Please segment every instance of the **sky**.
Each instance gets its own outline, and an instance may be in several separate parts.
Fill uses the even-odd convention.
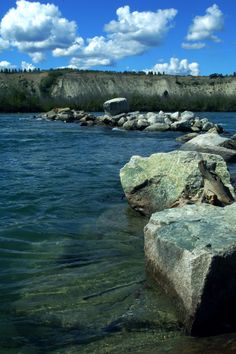
[[[177,75],[209,75],[213,73],[230,74],[236,71],[236,45],[235,30],[236,0],[197,0],[189,2],[185,0],[85,0],[41,0],[37,1],[27,0],[0,0],[0,68],[45,69],[67,67],[81,69],[124,71],[151,71]]]

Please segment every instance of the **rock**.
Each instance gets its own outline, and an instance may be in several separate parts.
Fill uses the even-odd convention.
[[[98,116],[96,120],[96,122],[100,125],[105,125],[114,126],[114,122],[112,117],[108,115],[103,115],[105,116]]]
[[[73,122],[74,120],[74,115],[72,111],[68,110],[69,111],[65,110],[67,111],[62,111],[59,113],[57,113],[57,115],[55,119],[56,120],[58,120],[66,122]]]
[[[236,140],[236,134],[234,134],[231,138],[232,140]]]
[[[198,117],[194,119],[194,123],[193,126],[201,129],[202,127],[202,122],[201,121]]]
[[[216,155],[197,153],[199,152],[176,151],[168,153],[160,153],[154,154],[149,157],[132,156],[131,160],[120,170],[120,177],[122,186],[125,194],[131,207],[145,215],[149,215],[154,212],[169,208],[175,205],[181,204],[182,200],[196,202],[201,199],[203,191],[203,178],[198,166],[199,162],[202,160],[206,161],[209,168],[213,168],[225,186],[233,193],[233,188],[230,182],[230,176],[225,162],[222,157]]]
[[[142,130],[143,130],[149,126],[148,120],[147,122],[145,119],[138,119],[136,125],[137,125],[137,129]]]
[[[55,109],[51,110],[43,115],[43,118],[45,118],[53,120],[56,118],[57,114],[55,110],[53,110]]]
[[[215,154],[222,156],[225,160],[226,161],[236,161],[236,151],[226,148],[223,146],[231,139],[221,137],[220,135],[213,133],[205,133],[207,134],[202,134],[192,139],[183,145],[182,145],[180,149],[182,150],[189,151],[195,151],[208,153]]]
[[[135,130],[137,128],[136,121],[137,120],[130,120],[128,121],[123,124],[123,128],[126,130]]]
[[[213,128],[214,128],[214,124],[211,122],[207,122],[203,124],[202,129],[204,131],[208,131]]]
[[[179,120],[181,121],[177,121],[171,124],[171,130],[186,131],[191,131],[191,129],[192,125],[190,120]]]
[[[174,299],[179,310],[179,318],[185,325],[187,331],[194,336],[207,336],[236,329],[236,306],[235,302],[236,294],[236,226],[235,222],[236,216],[236,202],[231,205],[221,208],[206,204],[194,205],[186,205],[181,208],[169,209],[153,214],[144,230],[145,238],[145,254],[147,262],[147,270],[153,275],[156,280]]]
[[[186,142],[192,139],[197,136],[198,136],[198,134],[193,132],[194,133],[189,133],[176,138],[176,141],[183,142],[181,143]]]
[[[71,111],[72,110],[68,107],[64,107],[66,108],[58,108],[54,109],[56,110],[58,114],[63,113],[70,113]]]
[[[149,126],[144,129],[146,131],[152,132],[157,131],[165,131],[170,129],[170,125],[163,123],[156,123],[154,124],[153,124]]]
[[[125,117],[127,115],[124,113],[119,114],[114,116],[112,116],[112,118],[115,123],[119,123],[118,122],[120,119]]]
[[[219,133],[217,127],[215,126],[211,128],[208,130],[208,133],[212,133],[217,134]]]
[[[163,123],[168,124],[170,126],[172,123],[171,119],[167,117],[166,118],[165,116],[164,121]]]
[[[123,126],[123,125],[127,120],[127,118],[125,117],[124,117],[120,118],[120,119],[117,123],[117,124],[119,127]]]
[[[194,118],[195,114],[193,112],[189,111],[185,111],[181,113],[181,120],[192,120]]]
[[[170,115],[170,116],[172,120],[179,120],[181,115],[180,116],[180,112],[175,112]]]
[[[195,126],[192,126],[191,129],[192,132],[195,133],[201,132],[201,129]]]
[[[236,150],[236,141],[233,139],[229,139],[227,140],[221,144],[221,146],[226,148],[229,149]]]
[[[146,118],[150,125],[156,124],[156,123],[160,121],[157,114],[156,114],[152,112],[148,112],[146,115]],[[164,121],[164,120],[165,119],[161,120]]]
[[[106,115],[107,114],[113,116],[117,115],[121,113],[124,113],[129,111],[129,108],[128,103],[126,98],[115,98],[104,102],[103,107]]]

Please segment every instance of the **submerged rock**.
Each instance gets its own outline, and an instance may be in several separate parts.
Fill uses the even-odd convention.
[[[104,102],[103,106],[105,113],[110,115],[113,116],[117,115],[121,113],[128,112],[129,110],[129,108],[128,103],[126,98],[115,98]]]
[[[199,162],[204,160],[207,167],[215,172],[225,186],[233,193],[233,188],[230,182],[230,176],[225,162],[222,157],[216,155],[184,151],[175,151],[168,153],[160,153],[154,154],[149,157],[132,156],[131,160],[120,171],[121,183],[128,201],[132,208],[146,215],[150,215],[151,213],[175,206],[180,205],[186,201],[192,202],[196,202],[202,199],[202,195],[204,191],[204,179],[199,168]]]
[[[180,319],[185,325],[187,331],[193,335],[210,335],[236,329],[236,226],[235,222],[236,216],[236,202],[231,205],[221,208],[206,204],[194,205],[187,205],[181,208],[169,209],[153,214],[144,230],[145,236],[145,254],[147,262],[147,269],[163,287],[176,301],[179,312]]]

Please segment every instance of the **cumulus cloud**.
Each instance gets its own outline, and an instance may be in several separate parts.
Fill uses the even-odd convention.
[[[183,43],[181,47],[188,49],[199,49],[204,47],[202,42],[197,41],[209,40],[214,42],[218,42],[222,41],[214,33],[222,30],[224,25],[224,17],[222,12],[216,4],[215,4],[210,7],[206,9],[206,14],[202,16],[196,16],[193,20],[193,22],[189,28],[186,38],[186,40],[192,42],[197,42],[193,44]]]
[[[159,45],[169,30],[173,25],[172,21],[177,14],[177,10],[172,8],[171,9],[159,10],[155,12],[137,12],[139,11],[130,12],[130,6],[125,6],[117,9],[116,13],[118,18],[117,22],[114,20],[107,24],[106,24],[104,28],[106,32],[114,34],[119,34],[122,38],[122,34],[127,40],[132,40],[136,41],[142,45],[149,47]]]
[[[44,60],[48,51],[55,57],[60,57],[67,56],[72,57],[69,65],[75,65],[80,68],[85,67],[87,68],[99,65],[106,66],[114,65],[116,61],[128,56],[139,55],[151,48],[160,45],[169,31],[174,25],[174,19],[177,14],[177,10],[172,8],[168,9],[158,10],[156,12],[148,11],[139,12],[137,11],[131,12],[129,6],[119,7],[116,12],[117,18],[111,21],[104,26],[105,36],[96,36],[92,38],[84,39],[78,36],[76,23],[63,17],[58,7],[51,3],[43,4],[39,2],[25,0],[16,0],[16,7],[10,9],[1,20],[0,25],[0,50],[9,46],[16,48],[30,56],[33,63],[38,63]]]
[[[0,46],[2,41],[8,42],[11,46],[16,48],[33,56],[35,52],[37,54],[38,60],[43,57],[43,53],[48,50],[52,50],[56,48],[66,48],[74,42],[76,38],[77,24],[73,21],[69,21],[62,17],[58,7],[53,4],[42,4],[39,2],[32,2],[25,0],[16,1],[16,8],[11,8],[2,19],[0,23]]]
[[[36,67],[31,63],[27,63],[29,62],[22,61],[21,64],[21,69],[24,70],[28,71],[36,69]]]
[[[57,48],[53,50],[53,56],[57,57],[64,56],[70,56],[74,55],[79,52],[79,50],[83,47],[84,43],[84,42],[83,38],[79,37],[77,37],[75,41],[72,45],[67,48]]]
[[[0,51],[2,51],[9,48],[9,44],[10,45],[8,40],[4,40],[4,39],[0,37]]]
[[[0,61],[0,70],[5,69],[15,69],[16,67],[16,66],[7,61]]]
[[[139,11],[130,12],[129,6],[125,6],[117,9],[117,20],[113,20],[104,26],[104,30],[107,32],[106,36],[97,36],[87,39],[86,44],[82,47],[77,55],[71,60],[71,64],[76,63],[83,66],[110,65],[116,61],[125,57],[144,53],[146,51],[152,47],[159,46],[164,39],[167,33],[173,26],[173,20],[177,14],[177,10],[173,9],[159,10],[155,12],[137,12]],[[55,51],[54,55],[59,53],[59,51]]]
[[[198,76],[200,72],[199,68],[199,64],[195,62],[189,63],[187,59],[183,59],[181,60],[177,58],[172,57],[169,63],[158,63],[151,69],[145,71],[154,71],[152,72],[159,73],[157,72],[173,75],[189,75]]]
[[[71,68],[88,69],[94,66],[111,66],[115,64],[110,60],[112,59],[102,58],[77,58],[75,57],[71,59],[70,64],[68,67]]]

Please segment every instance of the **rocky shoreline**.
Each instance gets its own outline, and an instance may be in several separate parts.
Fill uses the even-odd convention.
[[[195,151],[173,151],[169,153],[158,153],[147,157],[133,156],[129,162],[120,170],[120,177],[122,186],[130,206],[140,213],[151,216],[150,220],[144,229],[144,246],[147,271],[175,302],[179,313],[179,319],[185,326],[187,332],[194,336],[207,336],[236,330],[236,308],[235,304],[236,288],[236,229],[234,220],[236,219],[236,199],[235,192],[225,160],[218,154],[207,153]],[[199,137],[206,135],[205,139],[222,141],[216,133],[199,135]]]
[[[69,108],[56,108],[43,115],[42,118],[67,122],[78,123],[82,126],[106,126],[110,128],[126,130],[138,130],[146,132],[178,131],[189,133],[179,138],[183,144],[178,151],[154,154],[146,158],[135,156],[120,171],[121,183],[127,199],[131,207],[142,214],[152,216],[144,230],[144,244],[147,270],[161,287],[174,299],[179,310],[179,318],[183,322],[188,333],[195,336],[210,335],[236,330],[236,308],[235,304],[236,290],[236,229],[234,221],[236,217],[236,196],[226,162],[236,161],[236,140],[234,136],[230,138],[218,135],[224,131],[220,125],[212,123],[206,118],[201,118],[189,111],[169,113],[161,112],[130,112],[126,98],[117,98],[104,102],[104,115],[97,116],[81,111],[76,111]]]

